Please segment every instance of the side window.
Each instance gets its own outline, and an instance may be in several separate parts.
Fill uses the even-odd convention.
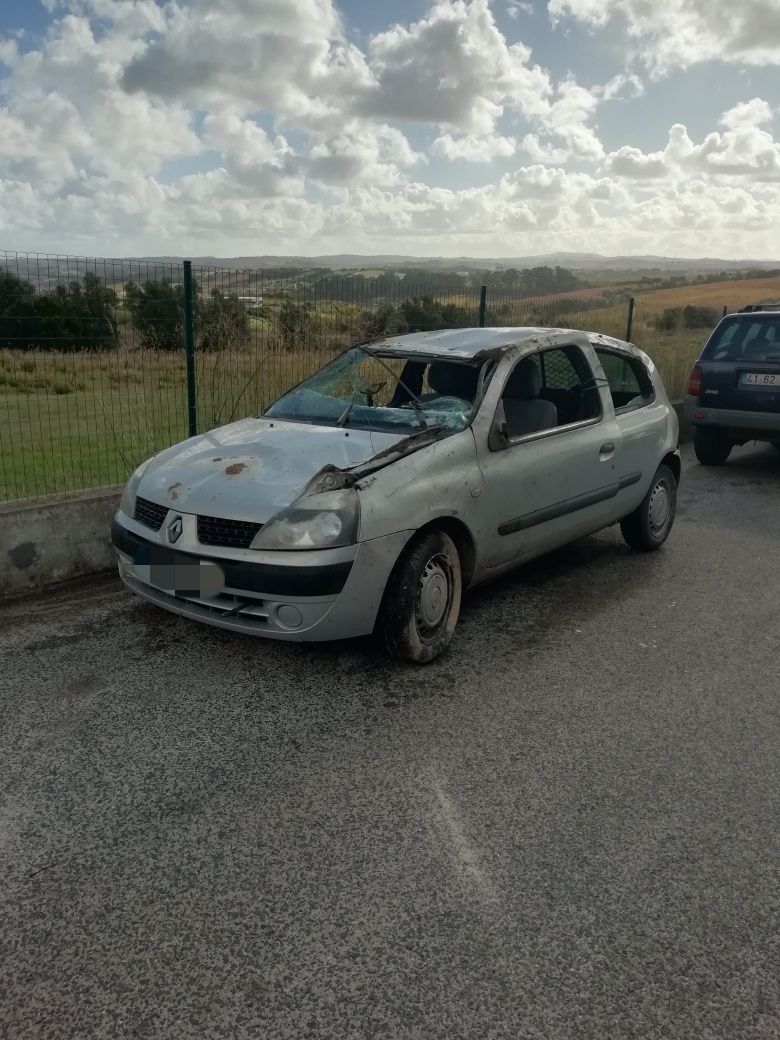
[[[502,401],[509,439],[513,439],[563,427],[580,422],[596,419],[601,416],[601,399],[588,361],[580,349],[574,346],[551,349],[521,359],[509,375],[502,396]]]
[[[616,412],[631,410],[648,405],[654,400],[655,394],[652,379],[639,359],[623,354],[596,348],[596,353],[603,368]]]

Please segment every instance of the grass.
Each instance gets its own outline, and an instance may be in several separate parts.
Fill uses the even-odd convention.
[[[140,461],[160,449],[187,437],[185,356],[122,348],[108,354],[0,351],[0,500],[34,498],[45,495],[120,484]],[[351,334],[335,332],[323,337],[318,350],[291,352],[270,349],[260,342],[246,349],[214,354],[200,353],[197,359],[198,430],[205,430],[259,411],[284,391],[319,367],[342,345],[355,339]],[[633,339],[654,358],[672,398],[684,393],[691,364],[698,356],[705,334],[693,332],[660,333],[641,318],[635,323]],[[625,309],[614,306],[565,316],[568,327],[596,329],[619,337],[625,334]]]

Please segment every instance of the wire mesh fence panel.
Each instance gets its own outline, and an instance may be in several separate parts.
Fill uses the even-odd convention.
[[[723,315],[724,307],[706,307],[690,305],[670,308],[654,302],[651,293],[646,299],[639,295],[635,301],[633,318],[632,341],[649,355],[657,366],[662,376],[667,392],[672,399],[679,399],[685,394],[692,365],[699,355],[706,340]]]
[[[489,326],[550,327],[594,331],[624,339],[627,332],[629,292],[568,287],[573,276],[556,269],[560,292],[534,292],[535,272],[433,271],[413,268],[340,271],[283,267],[246,270],[193,266],[192,306],[187,302],[183,262],[81,258],[0,251],[0,502],[119,485],[138,463],[160,449],[185,438],[194,426],[201,432],[264,411],[271,402],[347,346],[410,332],[476,326],[480,318],[480,286],[486,284],[484,323]],[[722,306],[669,306],[667,295],[650,292],[636,296],[630,337],[655,359],[672,398],[683,394],[691,364],[722,313]],[[194,379],[188,389],[186,329],[194,328]],[[188,412],[188,390],[196,390],[192,410]]]
[[[33,498],[118,484],[145,457],[185,435],[184,360],[181,348],[180,265],[36,255],[0,252],[0,500]]]

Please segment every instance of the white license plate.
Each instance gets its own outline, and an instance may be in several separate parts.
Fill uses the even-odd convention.
[[[741,385],[753,388],[763,388],[776,389],[780,390],[780,373],[741,373]]]

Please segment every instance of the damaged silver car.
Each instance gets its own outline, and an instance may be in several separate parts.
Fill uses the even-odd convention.
[[[391,655],[421,664],[437,658],[453,639],[464,589],[582,536],[619,522],[628,545],[640,550],[659,549],[672,529],[679,478],[678,422],[653,362],[635,346],[597,334],[533,328],[480,328],[411,334],[349,349],[279,399],[262,414],[205,433],[163,451],[140,466],[128,481],[111,530],[121,577],[134,593],[179,615],[244,633],[291,641],[332,640],[380,632]]]

